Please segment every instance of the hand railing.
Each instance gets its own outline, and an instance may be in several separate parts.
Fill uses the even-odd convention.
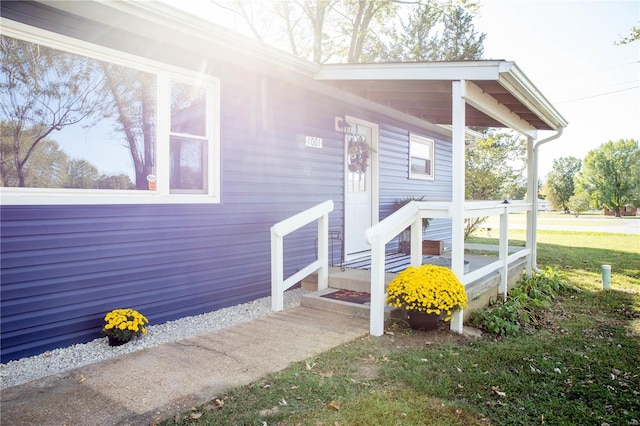
[[[422,218],[451,218],[451,202],[422,202],[414,201],[407,204],[377,224],[368,229],[365,235],[372,248],[370,330],[370,335],[379,336],[384,333],[385,279],[385,245],[400,234],[407,227],[411,226],[411,265],[418,266],[422,264]],[[516,212],[532,212],[532,203],[516,201],[512,202],[486,201],[471,201],[465,203],[464,218],[471,218],[496,215],[500,215],[500,242],[496,249],[499,253],[498,260],[486,266],[458,277],[465,286],[482,277],[494,271],[499,271],[501,275],[501,281],[499,289],[506,299],[508,272],[508,265],[515,260],[528,256],[527,272],[531,270],[530,259],[531,250],[529,238],[527,238],[527,247],[509,255],[508,238],[508,214]],[[464,247],[452,247],[452,250],[464,250]],[[462,311],[456,314],[461,322]],[[461,330],[461,326],[456,328]]]
[[[282,311],[284,303],[284,292],[302,279],[318,270],[318,290],[326,289],[328,285],[328,215],[334,208],[333,201],[329,200],[317,205],[280,222],[271,227],[271,285],[272,311]],[[284,279],[284,237],[316,220],[318,221],[318,243],[317,258],[311,263],[288,278]]]

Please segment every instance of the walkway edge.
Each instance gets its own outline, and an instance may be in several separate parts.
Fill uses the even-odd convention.
[[[282,370],[294,362],[302,361],[357,338],[367,335],[369,327],[368,319],[347,316],[305,307],[297,307],[230,327],[150,348],[3,390],[1,398],[1,425],[147,425],[195,405],[207,402],[231,388],[248,384],[269,374]]]

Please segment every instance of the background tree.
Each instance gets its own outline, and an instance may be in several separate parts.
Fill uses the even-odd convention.
[[[96,188],[101,189],[135,189],[135,185],[131,181],[128,175],[124,174],[117,175],[101,175],[96,183]]]
[[[568,202],[568,209],[577,217],[582,213],[590,209],[591,203],[591,197],[587,192],[583,191],[575,194],[571,196]]]
[[[436,54],[430,60],[454,61],[483,58],[484,50],[483,44],[486,34],[477,34],[474,28],[473,22],[473,13],[477,12],[477,4],[465,2],[449,8],[443,15],[444,28],[440,40],[435,40],[431,50]],[[467,5],[467,9],[461,5]]]
[[[620,217],[620,208],[628,204],[639,204],[640,198],[640,149],[637,141],[632,139],[628,140],[620,140],[616,142],[610,141],[591,151],[585,157],[583,167],[576,179],[579,190],[588,192],[599,206],[615,211],[615,216]]]
[[[101,67],[105,81],[105,88],[113,102],[113,112],[116,116],[119,124],[118,130],[124,134],[134,167],[136,188],[143,190],[149,188],[146,178],[149,174],[153,174],[155,146],[156,88],[156,81],[153,75],[126,67],[102,62]]]
[[[95,184],[99,177],[99,171],[94,165],[87,161],[82,159],[78,160],[74,159],[69,162],[69,166],[68,174],[69,178],[68,181],[64,187],[71,188],[82,188],[93,189],[97,186]]]
[[[284,47],[293,54],[321,63],[328,62],[377,62],[480,59],[483,53],[484,34],[478,36],[473,28],[472,20],[478,11],[478,4],[472,1],[460,0],[444,2],[433,0],[402,1],[398,0],[292,0],[269,3],[219,0],[214,3],[220,6],[232,10],[242,18],[246,25],[246,30],[259,40],[278,46]]]
[[[619,45],[623,45],[631,43],[640,40],[640,27],[633,26],[630,31],[630,34],[626,37],[624,37],[620,40],[614,43],[614,44]]]
[[[526,140],[514,133],[490,131],[485,139],[478,140],[476,146],[467,149],[465,158],[466,166],[465,179],[466,183],[465,192],[465,199],[470,200],[522,199],[526,193],[526,181],[524,173],[526,166]],[[487,218],[483,217],[465,220],[465,238],[472,234]]]
[[[52,188],[64,187],[68,179],[68,165],[69,159],[66,153],[62,151],[57,143],[49,138],[41,138],[34,147],[32,142],[45,131],[37,127],[28,127],[19,132],[18,146],[16,149],[16,132],[14,128],[17,124],[3,121],[1,125],[0,146],[0,176],[3,187],[15,187],[22,186],[29,187]],[[24,161],[22,165],[20,159],[31,148],[28,162]],[[20,172],[17,167],[21,167]]]
[[[93,94],[102,87],[102,74],[96,71],[96,61],[4,36],[0,36],[0,56],[1,70],[0,77],[1,123],[11,125],[8,131],[2,130],[2,143],[4,152],[11,151],[10,158],[13,163],[11,170],[15,174],[16,186],[26,187],[26,167],[39,144],[64,127],[80,123],[92,116],[98,116],[102,113],[104,105],[93,98]],[[4,183],[11,180],[2,175]]]
[[[545,191],[547,198],[555,209],[561,209],[566,213],[570,212],[568,205],[570,197],[575,193],[574,183],[574,179],[582,166],[582,160],[570,156],[568,157],[562,157],[554,160],[551,172],[547,176]]]

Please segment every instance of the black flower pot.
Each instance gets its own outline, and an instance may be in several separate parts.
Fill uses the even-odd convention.
[[[407,311],[407,320],[411,328],[417,330],[425,330],[429,331],[438,329],[440,319],[440,315],[436,314],[428,314],[423,312],[415,311]]]
[[[108,338],[108,342],[109,346],[119,346],[124,344],[128,342],[131,339],[128,339],[122,340],[116,337],[111,336],[107,336]]]

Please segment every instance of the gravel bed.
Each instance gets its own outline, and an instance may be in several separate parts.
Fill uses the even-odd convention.
[[[77,344],[64,348],[47,351],[39,355],[8,362],[0,365],[0,389],[14,386],[111,358],[169,342],[186,338],[206,332],[234,325],[271,314],[271,297],[265,297],[254,301],[204,314],[183,318],[157,325],[151,325],[147,328],[148,334],[135,339],[124,345],[112,347],[108,345],[106,337],[99,338],[87,343]],[[284,303],[285,308],[298,307],[304,290],[300,289],[296,289],[285,292]]]

